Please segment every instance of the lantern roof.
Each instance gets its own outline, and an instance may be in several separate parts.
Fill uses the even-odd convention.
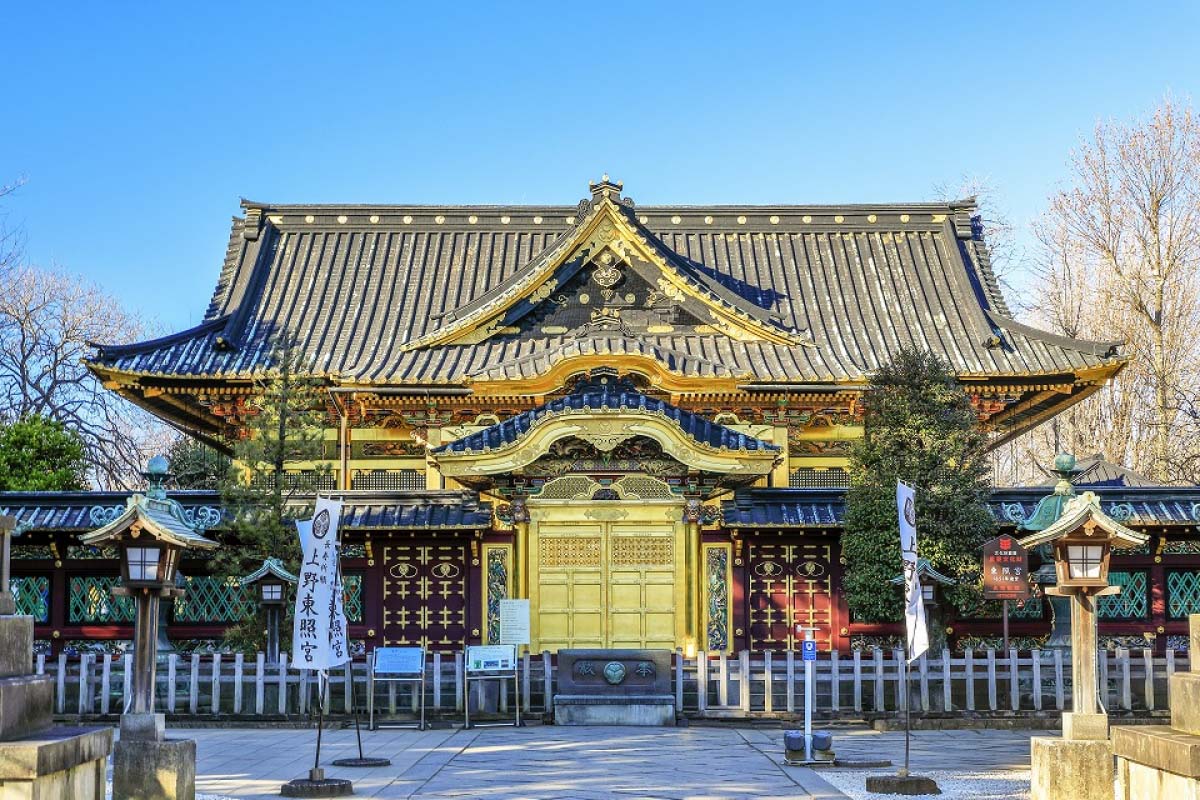
[[[930,579],[937,583],[944,585],[953,585],[957,583],[956,580],[936,570],[927,558],[918,558],[917,567],[917,573],[920,578],[925,579]],[[894,585],[902,585],[905,577],[901,574],[890,579],[889,582]]]
[[[80,536],[80,541],[87,545],[100,545],[116,539],[122,534],[136,526],[138,530],[166,543],[181,548],[211,549],[219,546],[217,542],[202,535],[205,525],[204,521],[184,510],[178,502],[135,493],[128,498],[126,508],[97,529]]]
[[[240,579],[240,585],[244,587],[267,577],[272,576],[289,583],[298,583],[298,577],[285,569],[281,561],[272,557],[264,560],[261,566],[249,574]]]
[[[1101,510],[1100,498],[1093,492],[1088,491],[1078,495],[1069,497],[1063,505],[1060,515],[1050,524],[1038,531],[1021,539],[1020,544],[1025,547],[1030,548],[1049,543],[1074,533],[1091,524],[1107,533],[1114,547],[1129,548],[1141,546],[1148,541],[1148,535],[1131,530]]]

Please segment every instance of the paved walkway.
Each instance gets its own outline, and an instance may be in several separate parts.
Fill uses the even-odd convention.
[[[393,730],[363,733],[365,754],[391,758],[390,767],[364,770],[341,769],[328,765],[334,759],[357,755],[353,730],[325,731],[322,758],[328,776],[354,779],[356,796],[387,798],[583,798],[594,800],[749,798],[815,798],[826,800],[845,797],[812,770],[782,765],[782,731],[741,728],[576,728],[532,726],[524,729],[501,728],[427,731]],[[197,791],[239,798],[277,798],[281,782],[306,775],[312,764],[315,733],[311,730],[251,729],[197,729],[172,732],[198,740]],[[913,764],[923,769],[988,770],[1029,769],[1029,734],[1016,732],[955,731],[914,733]],[[839,757],[854,760],[903,757],[903,734],[880,734],[863,728],[837,729],[835,743]]]

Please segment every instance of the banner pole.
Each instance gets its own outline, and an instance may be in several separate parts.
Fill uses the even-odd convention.
[[[324,670],[319,672],[318,695],[317,701],[318,707],[318,726],[316,744],[316,749],[313,773],[316,774],[320,772],[320,755],[322,739],[325,684],[327,678]]]
[[[905,742],[904,765],[903,769],[900,774],[902,778],[910,775],[910,730],[911,689],[908,657],[909,653],[909,649],[906,645],[904,669],[904,693],[905,715]]]

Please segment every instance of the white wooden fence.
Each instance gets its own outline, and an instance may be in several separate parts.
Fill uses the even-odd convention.
[[[908,690],[901,676],[902,651],[874,650],[822,655],[815,664],[816,714],[852,717],[893,713],[905,706],[924,713],[1011,713],[1070,709],[1070,654],[1061,650],[941,652],[940,656],[923,657],[909,669]],[[279,664],[267,664],[260,654],[166,655],[159,660],[156,693],[157,709],[170,714],[214,717],[279,718],[316,712],[317,674],[290,668],[284,656]],[[675,653],[673,683],[677,704],[685,713],[716,717],[779,716],[803,712],[804,667],[798,651],[743,653],[714,655],[700,660]],[[120,714],[131,689],[131,656],[94,653],[78,656],[36,657],[36,672],[55,677],[55,710],[59,715],[102,716]],[[1188,669],[1188,655],[1172,651],[1155,658],[1150,650],[1130,651],[1100,651],[1099,670],[1103,703],[1110,713],[1168,709],[1168,678],[1174,671]],[[461,713],[463,706],[463,652],[428,655],[426,663],[426,710],[430,715]],[[521,701],[524,713],[545,712],[554,691],[554,666],[550,653],[524,654],[520,663]],[[367,665],[362,661],[330,671],[325,708],[333,714],[366,708]],[[378,683],[376,705],[391,714],[411,713],[417,703],[410,688]],[[494,702],[505,712],[514,698],[510,679]]]

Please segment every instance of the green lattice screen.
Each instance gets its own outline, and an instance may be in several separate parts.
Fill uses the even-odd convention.
[[[1200,613],[1200,572],[1193,571],[1189,572],[1180,571],[1167,573],[1168,616],[1177,619],[1186,617],[1190,614]]]
[[[1135,619],[1147,617],[1148,611],[1147,576],[1146,572],[1133,572],[1109,571],[1109,584],[1122,586],[1120,595],[1100,597],[1097,608],[1098,617],[1104,619]]]
[[[31,615],[36,622],[47,622],[49,618],[49,592],[50,582],[47,576],[29,576],[27,577],[12,577],[10,581],[10,589],[15,599],[17,615]]]
[[[182,623],[230,623],[240,621],[255,612],[255,600],[252,588],[245,589],[239,585],[237,578],[209,576],[185,577],[186,594],[174,602],[174,621]]]
[[[1030,597],[1020,606],[1015,602],[1010,602],[1009,607],[1009,615],[1010,619],[1031,619],[1038,620],[1042,619],[1044,611],[1043,606],[1043,599],[1040,597]]]
[[[72,576],[70,580],[68,618],[71,623],[113,623],[134,621],[134,601],[128,597],[113,597],[110,589],[120,581],[118,577]]]
[[[361,623],[363,618],[362,574],[344,574],[344,602],[345,614],[348,622]]]

